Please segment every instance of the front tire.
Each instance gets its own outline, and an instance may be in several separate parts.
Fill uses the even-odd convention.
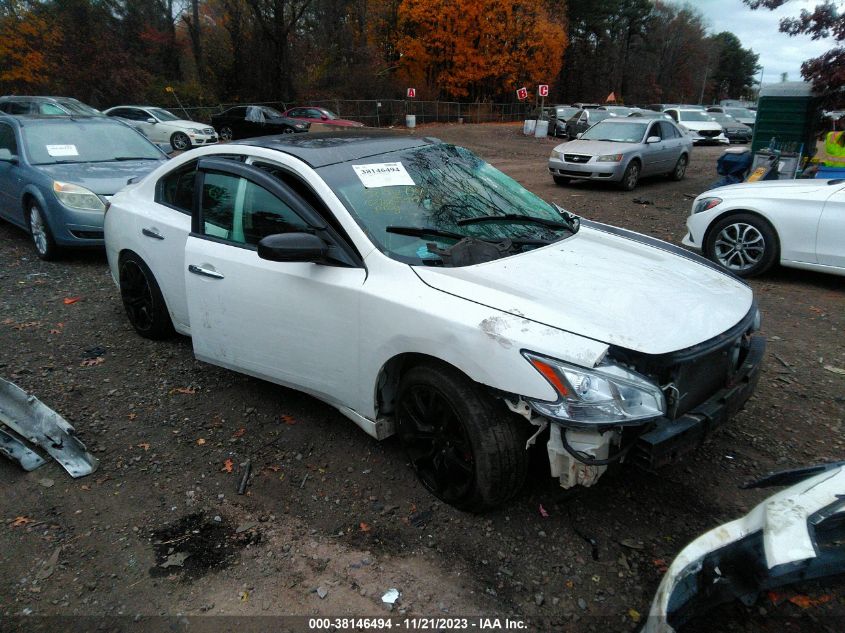
[[[749,277],[761,274],[770,268],[778,258],[779,245],[775,230],[767,221],[753,214],[738,214],[724,218],[716,223],[709,232],[704,246],[705,254],[708,258],[741,277]]]
[[[631,191],[635,189],[639,180],[640,170],[640,165],[638,161],[635,160],[630,162],[624,173],[621,181],[619,185],[624,191]]]
[[[175,331],[161,291],[150,269],[138,255],[130,252],[121,257],[119,268],[119,283],[122,300],[130,323],[140,336],[154,340],[161,340],[172,336]]]
[[[293,128],[289,127],[285,127],[283,130],[283,134],[290,134],[294,133],[295,130]]]
[[[170,143],[174,151],[184,151],[190,149],[191,145],[189,137],[185,134],[181,132],[176,132],[171,136]]]
[[[525,437],[519,426],[519,420],[515,420],[478,385],[453,368],[438,364],[423,364],[412,368],[402,377],[397,395],[396,430],[401,444],[423,486],[443,501],[461,510],[477,512],[501,505],[513,497],[524,484],[528,467],[528,454],[525,448]]]
[[[219,136],[222,141],[227,142],[232,141],[234,136],[232,128],[228,126],[222,126],[219,131]]]
[[[39,258],[46,261],[54,260],[58,255],[60,249],[56,244],[51,231],[40,206],[37,202],[33,200],[29,204],[29,209],[27,213],[27,222],[34,247]]]

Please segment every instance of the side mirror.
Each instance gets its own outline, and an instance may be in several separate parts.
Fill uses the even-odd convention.
[[[152,124],[156,124],[157,122],[156,118],[150,117],[146,119],[146,122]]]
[[[328,120],[328,116],[324,114],[322,114],[321,117],[322,120]]]
[[[0,151],[0,162],[7,162],[13,164],[18,164],[18,156],[13,154],[12,154],[10,150],[6,148],[2,148]]]
[[[576,135],[576,139],[580,139],[582,137],[583,133],[577,133]]]
[[[661,137],[657,136],[649,136],[646,140],[646,144],[651,144],[660,142],[662,140]]]
[[[327,245],[317,236],[310,233],[300,232],[291,232],[265,236],[258,244],[257,251],[259,258],[271,261],[284,262],[318,262],[324,259],[328,251]]]

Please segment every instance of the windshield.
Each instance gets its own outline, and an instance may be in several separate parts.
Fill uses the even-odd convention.
[[[72,114],[80,114],[88,116],[98,116],[102,114],[101,112],[85,104],[75,100],[59,100],[58,102],[61,106]]]
[[[163,155],[157,148],[136,130],[116,122],[112,124],[100,123],[94,124],[82,121],[64,121],[57,123],[38,125],[28,122],[21,130],[31,164],[38,164],[101,162],[132,159],[162,159]]]
[[[330,120],[335,120],[339,118],[336,114],[328,110],[324,109],[320,109],[320,112],[325,115]]]
[[[740,118],[750,118],[754,119],[756,117],[755,113],[751,111],[744,108],[726,108],[727,113],[734,117]]]
[[[374,244],[386,255],[411,264],[440,265],[440,257],[429,250],[428,243],[440,248],[452,247],[464,236],[497,242],[530,240],[533,247],[570,236],[571,230],[541,225],[545,221],[552,225],[566,221],[560,211],[464,148],[440,143],[323,167],[318,170]],[[390,231],[388,227],[433,230],[440,234],[405,235]],[[517,215],[528,219],[504,219],[500,221],[458,222],[493,215]],[[526,249],[518,245],[510,254]]]
[[[161,121],[172,121],[179,120],[179,118],[170,112],[161,108],[151,108],[149,111],[158,119]]]
[[[610,141],[628,143],[638,143],[642,141],[648,124],[635,121],[631,121],[615,122],[600,122],[590,128],[582,134],[581,140],[595,140]]]
[[[556,118],[563,120],[567,119],[571,117],[579,111],[579,108],[569,107],[560,107],[556,109]]]
[[[712,120],[708,113],[703,111],[693,110],[679,110],[680,121],[710,121]]]

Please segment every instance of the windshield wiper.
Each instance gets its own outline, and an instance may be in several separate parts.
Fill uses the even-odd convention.
[[[554,220],[518,214],[503,214],[501,215],[485,215],[457,220],[456,224],[460,226],[481,223],[501,221],[514,222],[523,222],[536,224],[553,229],[565,229],[574,232],[571,222]]]
[[[385,228],[385,232],[415,237],[422,237],[426,236],[437,237],[460,240],[468,236],[450,231],[429,227],[397,226],[389,226]]]
[[[142,160],[159,160],[159,157],[141,157],[123,156],[118,157],[109,160],[114,161],[121,161]],[[97,161],[100,162],[111,162],[109,161]]]

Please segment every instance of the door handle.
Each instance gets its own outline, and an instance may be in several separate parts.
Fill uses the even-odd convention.
[[[164,236],[160,234],[160,232],[156,229],[146,228],[142,228],[142,234],[149,237],[160,240],[165,240]]]
[[[199,275],[204,276],[215,279],[223,279],[225,276],[215,271],[191,264],[188,267],[189,272]]]

